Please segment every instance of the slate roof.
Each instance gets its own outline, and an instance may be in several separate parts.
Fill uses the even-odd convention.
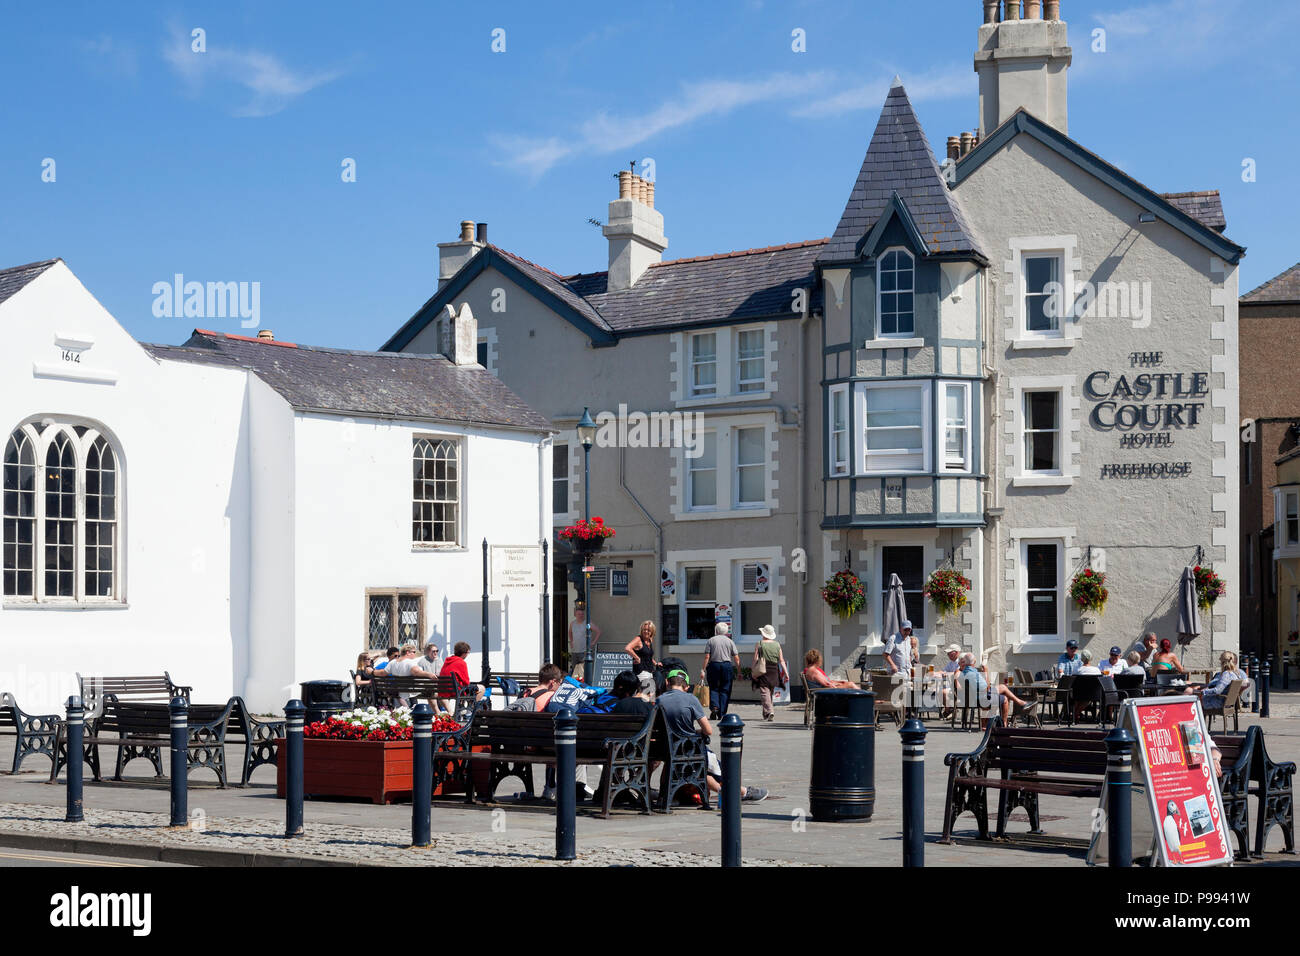
[[[823,263],[856,259],[856,243],[872,229],[896,190],[932,253],[968,253],[983,256],[955,195],[950,191],[901,82],[896,80],[888,95],[856,181],[835,232],[818,260]]]
[[[550,270],[501,248],[493,245],[491,248],[511,261],[530,278],[558,297],[593,324],[605,331],[614,331],[610,325],[600,313],[577,292],[570,288],[565,278]]]
[[[357,351],[315,347],[196,329],[184,346],[144,345],[155,357],[238,367],[254,372],[298,410],[318,410],[366,416],[504,426],[540,431],[554,430],[549,421],[525,403],[501,381],[481,366],[457,366],[442,355]]]
[[[0,303],[3,303],[52,266],[62,260],[56,258],[0,270]]]
[[[1161,193],[1161,198],[1165,199],[1182,212],[1209,228],[1221,233],[1226,230],[1226,221],[1220,195],[1217,190],[1175,193]]]
[[[689,326],[727,323],[780,315],[791,316],[794,289],[815,290],[814,264],[829,240],[823,239],[668,261],[651,265],[630,290],[607,292],[607,272],[566,277],[565,283],[598,311],[617,334]]]
[[[1242,296],[1239,301],[1244,304],[1269,304],[1300,303],[1300,262],[1289,269]]]

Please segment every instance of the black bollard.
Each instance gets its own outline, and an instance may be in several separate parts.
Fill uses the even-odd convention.
[[[65,822],[82,822],[84,818],[83,810],[84,710],[82,699],[77,696],[71,696],[67,702],[66,742],[67,752],[67,806]]]
[[[924,743],[927,731],[920,719],[912,718],[903,725],[900,731],[902,741],[903,763],[902,785],[903,789],[903,867],[924,867]]]
[[[571,708],[563,707],[554,719],[554,734],[556,754],[556,848],[555,859],[560,860],[572,860],[576,858],[575,840],[576,824],[576,754],[577,718]]]
[[[427,848],[431,846],[432,753],[432,710],[426,702],[422,701],[412,710],[413,728],[413,781],[412,804],[412,848]]]
[[[743,743],[743,721],[735,714],[728,714],[720,723],[722,787],[720,797],[721,827],[721,858],[723,867],[741,867],[741,762]]]
[[[1133,735],[1126,728],[1114,728],[1105,739],[1108,751],[1107,774],[1107,792],[1108,866],[1113,867],[1131,867],[1131,791]]]
[[[188,705],[184,698],[177,696],[172,699],[169,706],[170,722],[170,783],[171,827],[188,827],[187,787],[188,767]]]
[[[1257,655],[1251,655],[1247,673],[1252,683],[1251,704],[1251,713],[1258,713],[1260,692],[1259,685],[1259,664]]]
[[[293,699],[285,705],[286,725],[285,754],[286,776],[286,839],[304,836],[303,817],[304,775],[303,731],[306,708],[301,700]]]
[[[1259,714],[1261,719],[1269,717],[1270,689],[1272,666],[1272,654],[1268,654],[1261,665],[1260,684],[1262,697]]]

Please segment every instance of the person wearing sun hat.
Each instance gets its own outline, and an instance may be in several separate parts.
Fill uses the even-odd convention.
[[[762,717],[764,721],[773,721],[775,717],[773,706],[773,690],[781,684],[780,676],[785,667],[782,647],[777,640],[774,628],[770,625],[763,625],[759,630],[761,639],[755,646],[750,673],[761,658],[764,662],[764,673],[751,679],[752,686],[759,692],[762,705]]]
[[[944,650],[948,658],[942,668],[942,672],[947,673],[955,673],[961,671],[959,658],[962,651],[961,645],[951,644]]]

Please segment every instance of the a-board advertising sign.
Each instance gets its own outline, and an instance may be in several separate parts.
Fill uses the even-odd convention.
[[[1167,866],[1201,866],[1232,863],[1233,853],[1206,726],[1198,698],[1192,697],[1167,697],[1126,700],[1126,724],[1137,739],[1133,760],[1134,783],[1142,779],[1153,824],[1160,863]]]
[[[614,678],[622,671],[631,670],[635,671],[635,660],[618,644],[597,644],[594,650],[591,672],[587,677],[586,681],[589,685],[608,689],[613,686]]]

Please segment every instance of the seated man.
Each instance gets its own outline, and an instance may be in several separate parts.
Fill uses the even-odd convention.
[[[803,673],[810,687],[858,689],[858,685],[848,680],[834,680],[829,678],[822,669],[822,655],[817,649],[810,649],[805,655],[805,667]]]
[[[1121,655],[1121,650],[1119,646],[1111,646],[1108,660],[1104,662],[1099,666],[1102,674],[1114,677],[1124,673],[1127,668],[1125,663]]]
[[[713,729],[699,700],[687,691],[690,682],[689,675],[681,669],[674,669],[666,675],[667,690],[658,697],[656,705],[662,715],[665,725],[678,735],[686,736],[701,735],[707,739],[712,737]],[[717,757],[709,749],[706,782],[710,793],[719,793],[721,789],[721,767]],[[742,801],[757,802],[767,799],[768,791],[762,788],[741,786],[740,791]]]
[[[513,711],[530,711],[541,712],[545,710],[554,692],[563,679],[563,672],[555,663],[546,663],[540,669],[538,675],[538,684],[536,688],[516,700],[505,709]]]
[[[391,662],[384,672],[387,676],[400,677],[405,677],[409,676],[432,679],[437,676],[432,672],[426,670],[420,665],[426,660],[420,656],[418,648],[414,642],[407,642],[401,646],[397,659]]]
[[[400,650],[396,647],[390,646],[386,652],[385,659],[377,663],[374,668],[377,671],[382,671],[387,669],[400,655]]]
[[[473,689],[475,701],[484,697],[484,688],[470,681],[466,659],[470,651],[470,645],[462,641],[454,644],[453,653],[445,662],[439,675],[443,677],[454,676],[459,680],[461,686]]]

